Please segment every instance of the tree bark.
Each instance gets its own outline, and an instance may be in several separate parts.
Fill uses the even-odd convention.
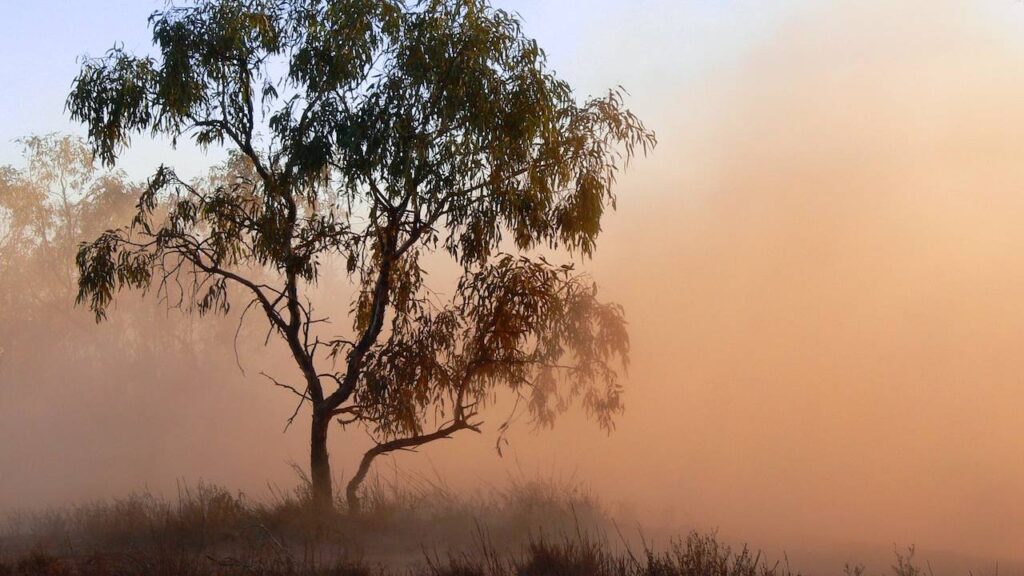
[[[327,443],[328,431],[331,420],[330,413],[325,414],[319,410],[314,409],[311,428],[310,475],[312,498],[313,505],[316,510],[326,512],[333,509],[333,485]]]

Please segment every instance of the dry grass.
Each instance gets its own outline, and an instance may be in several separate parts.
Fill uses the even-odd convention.
[[[450,552],[443,557],[425,552],[421,562],[403,567],[389,567],[379,564],[341,559],[330,561],[300,563],[291,558],[251,557],[241,559],[158,554],[144,557],[94,554],[88,556],[63,558],[39,552],[24,556],[12,563],[0,563],[0,576],[137,576],[150,575],[215,576],[253,575],[262,576],[386,576],[404,574],[411,576],[793,576],[788,570],[769,565],[746,549],[735,552],[711,536],[694,535],[675,542],[667,551],[658,552],[648,549],[638,556],[628,551],[618,553],[604,541],[580,535],[556,541],[536,539],[518,553],[500,551],[491,545],[485,545],[469,552]]]
[[[273,491],[270,499],[259,501],[212,484],[179,487],[176,498],[163,498],[148,492],[61,509],[16,514],[8,517],[0,535],[0,574],[102,574],[109,568],[112,574],[290,574],[317,573],[329,565],[337,573],[368,573],[368,566],[403,567],[426,563],[426,555],[441,550],[478,548],[484,540],[499,543],[502,551],[524,548],[536,535],[568,533],[580,525],[596,528],[610,526],[607,516],[585,490],[551,481],[517,481],[505,489],[471,497],[458,496],[441,483],[406,477],[391,483],[378,479],[367,487],[363,513],[354,518],[342,510],[329,514],[312,514],[304,487],[291,492]]]
[[[713,535],[692,534],[658,550],[646,543],[630,547],[594,498],[584,490],[556,482],[519,481],[504,490],[474,497],[459,497],[441,484],[405,481],[401,485],[376,481],[368,491],[364,514],[354,518],[341,511],[325,517],[311,515],[302,490],[289,493],[276,492],[269,501],[256,501],[214,485],[181,486],[176,499],[165,499],[146,493],[65,509],[11,516],[0,538],[0,576],[372,576],[794,576],[787,566],[769,563],[763,556],[746,548],[732,549]],[[894,576],[929,576],[912,563],[912,550],[893,565]],[[863,576],[863,567],[847,567],[848,576]]]

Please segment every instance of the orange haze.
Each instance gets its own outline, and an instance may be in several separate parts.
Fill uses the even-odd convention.
[[[720,527],[723,533],[766,546],[797,548],[818,543],[910,544],[1008,560],[1024,560],[1024,166],[1024,5],[1007,0],[872,2],[781,2],[743,44],[706,49],[675,38],[676,32],[623,11],[593,25],[621,25],[629,39],[610,46],[607,36],[581,40],[580,57],[601,62],[583,70],[581,82],[626,84],[639,115],[660,134],[661,146],[621,179],[619,212],[608,219],[597,257],[588,265],[607,296],[623,303],[630,318],[634,355],[628,381],[627,412],[610,438],[578,417],[565,418],[554,431],[531,435],[523,421],[504,460],[493,451],[495,413],[489,435],[464,437],[397,460],[408,469],[434,468],[458,488],[498,482],[511,470],[584,479],[610,506],[633,511],[647,526]],[[110,402],[81,387],[25,395],[7,384],[0,392],[0,508],[113,494],[144,485],[171,488],[175,477],[205,478],[261,494],[266,482],[292,483],[287,460],[305,463],[305,427],[280,434],[292,399],[259,379],[261,355],[248,352],[246,380],[228,356],[208,380],[148,390],[145,382],[104,383],[102,395],[129,389],[131,401]],[[331,444],[338,475],[350,468],[364,437],[334,433]],[[639,3],[652,10],[674,11],[677,0]]]

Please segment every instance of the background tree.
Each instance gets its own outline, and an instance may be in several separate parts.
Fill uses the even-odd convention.
[[[125,294],[117,300],[116,316],[99,328],[88,311],[74,308],[79,274],[74,261],[80,243],[131,220],[142,187],[94,162],[88,142],[76,137],[53,134],[22,138],[24,157],[16,165],[0,167],[0,436],[8,440],[0,454],[0,507],[15,505],[14,493],[42,499],[96,496],[96,490],[131,490],[141,466],[154,477],[179,475],[200,460],[216,458],[217,441],[187,452],[197,460],[148,461],[153,446],[170,430],[198,436],[232,389],[244,387],[235,365],[233,336],[238,328],[234,318],[208,318],[201,322],[186,315],[170,314],[140,294]],[[246,330],[239,340],[238,353],[244,358],[259,346],[259,340],[246,338]],[[62,487],[58,479],[67,469],[84,470],[78,482]],[[210,380],[218,382],[218,389],[198,407],[190,400],[210,390]],[[230,434],[219,442],[231,442]],[[127,438],[124,429],[134,430]]]
[[[53,134],[27,137],[20,141],[24,148],[25,166],[0,166],[0,316],[0,346],[8,358],[18,357],[30,362],[38,354],[52,354],[55,347],[65,354],[79,356],[86,351],[73,336],[87,328],[87,316],[69,317],[71,303],[77,290],[77,272],[73,261],[80,242],[120,223],[131,214],[137,193],[119,172],[97,168],[87,143],[75,137]],[[47,347],[41,347],[31,337],[37,328],[45,334],[59,322],[65,322],[65,329],[53,331]]]
[[[523,33],[517,18],[480,0],[213,0],[156,12],[150,19],[157,57],[133,56],[116,47],[101,58],[85,60],[67,104],[73,118],[85,122],[96,155],[110,165],[134,133],[149,132],[229,147],[233,155],[216,178],[188,183],[164,166],[150,180],[130,226],[106,232],[79,250],[79,296],[101,319],[118,288],[166,287],[181,281],[200,312],[228,310],[231,285],[240,288],[286,344],[303,378],[298,386],[276,381],[311,405],[311,481],[315,504],[327,508],[333,501],[327,439],[331,419],[370,430],[379,442],[365,456],[347,491],[351,508],[358,507],[357,488],[376,455],[429,442],[478,425],[476,414],[505,385],[521,397],[539,424],[549,423],[576,398],[607,428],[622,404],[613,366],[626,358],[627,341],[621,309],[598,301],[593,284],[567,266],[500,253],[502,248],[523,253],[542,247],[590,256],[606,209],[614,204],[613,186],[618,169],[636,152],[654,145],[654,136],[624,106],[619,92],[578,102],[570,86],[547,68],[543,51]],[[341,261],[356,288],[349,331],[333,334],[306,294],[327,262]],[[448,303],[425,285],[424,257],[436,253],[451,256],[464,272]]]

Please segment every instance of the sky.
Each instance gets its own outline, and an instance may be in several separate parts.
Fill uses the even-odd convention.
[[[624,2],[613,0],[547,2],[538,0],[502,1],[494,4],[521,15],[529,31],[548,52],[552,66],[582,90],[597,93],[636,77],[657,77],[672,85],[738,54],[764,32],[770,21],[779,17],[778,8],[755,10],[755,2],[696,2],[654,1]],[[0,108],[7,113],[0,130],[0,164],[17,163],[22,150],[16,140],[27,135],[58,131],[85,135],[82,127],[69,121],[63,107],[82,56],[100,56],[116,43],[135,53],[144,53],[150,49],[150,35],[145,23],[148,16],[165,5],[164,0],[102,0],[87,2],[43,0],[36,2],[8,2],[0,32],[0,53],[22,57],[4,57],[0,63],[0,76],[5,79],[4,90],[0,91]],[[184,174],[190,173],[190,166],[203,166],[211,162],[186,144],[172,154],[166,142],[137,138],[135,147],[121,158],[120,167],[136,178],[148,176],[159,163],[180,158]],[[641,65],[632,70],[623,59],[608,67],[609,54],[600,54],[610,47],[628,52]],[[652,58],[651,53],[665,50],[660,57]]]
[[[458,487],[499,481],[514,470],[582,478],[613,506],[635,511],[650,525],[710,527],[765,547],[817,542],[917,545],[993,559],[1024,560],[1024,382],[1021,347],[1024,337],[1024,161],[1024,4],[1010,0],[853,1],[503,0],[495,4],[518,12],[549,55],[552,66],[584,95],[623,85],[631,108],[658,133],[660,145],[650,157],[636,161],[620,181],[618,212],[607,220],[596,258],[586,264],[607,297],[624,303],[633,337],[633,362],[627,381],[627,411],[612,436],[572,415],[550,432],[516,435],[511,457],[495,458],[492,435],[458,440],[458,450],[427,450],[402,462],[444,471]],[[168,408],[181,423],[219,415],[223,423],[153,428],[133,443],[90,448],[130,465],[81,472],[80,489],[57,482],[11,483],[6,501],[29,497],[48,503],[101,495],[134,482],[158,485],[170,474],[202,476],[251,489],[288,477],[287,459],[304,462],[304,433],[279,434],[285,399],[261,388],[234,417],[230,386],[190,417],[187,403],[177,400]],[[145,17],[163,2],[119,2],[9,2],[0,26],[0,111],[0,165],[19,161],[18,136],[55,131],[81,132],[63,114],[63,102],[82,53],[99,54],[117,40],[130,49],[146,50]],[[216,159],[186,147],[170,153],[165,143],[140,138],[119,164],[134,178],[143,178],[163,161],[197,174]],[[336,459],[352,458],[359,448],[335,439]],[[198,435],[235,426],[239,431],[197,444]],[[172,457],[170,463],[140,457],[155,445]],[[36,470],[57,473],[57,465],[42,462]],[[70,445],[77,446],[74,432],[58,432]],[[260,446],[244,447],[258,433]],[[6,503],[0,474],[0,508]]]

